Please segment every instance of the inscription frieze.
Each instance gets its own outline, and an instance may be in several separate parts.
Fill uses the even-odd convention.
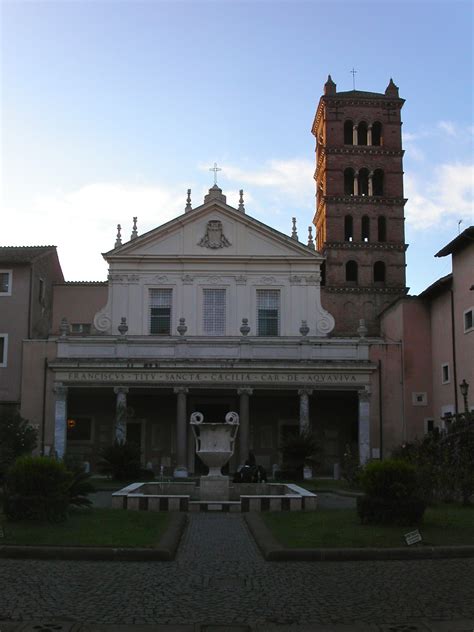
[[[84,370],[65,371],[60,374],[61,380],[70,383],[90,383],[94,385],[98,383],[157,384],[249,384],[302,385],[307,384],[348,385],[367,382],[366,375],[359,375],[352,373],[331,373],[327,372],[315,373],[280,372],[226,371],[174,371],[147,369],[134,371],[130,370],[118,371]]]

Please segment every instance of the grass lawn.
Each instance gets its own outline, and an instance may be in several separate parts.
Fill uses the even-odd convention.
[[[451,504],[442,504],[426,509],[423,522],[419,527],[391,527],[368,525],[361,525],[355,509],[319,509],[314,512],[295,512],[265,513],[261,514],[265,523],[280,544],[288,548],[333,548],[356,547],[389,547],[406,546],[403,534],[415,528],[419,528],[425,545],[474,545],[474,506],[467,507]]]
[[[61,523],[33,522],[27,521],[15,522],[1,521],[4,527],[5,537],[0,540],[0,544],[35,545],[65,545],[117,547],[136,547],[155,548],[168,525],[169,519],[169,514],[165,513],[130,511],[113,509],[86,508],[72,510],[66,522]]]

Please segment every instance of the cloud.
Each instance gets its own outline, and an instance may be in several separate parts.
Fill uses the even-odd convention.
[[[474,181],[474,165],[458,163],[441,165],[433,170],[435,179],[428,182],[423,182],[417,177],[408,174],[405,178],[405,192],[408,199],[406,210],[407,222],[416,229],[423,229],[443,224],[447,221],[463,219],[470,225],[473,221]]]
[[[51,194],[38,196],[25,208],[13,208],[5,209],[11,219],[2,230],[2,244],[7,245],[57,245],[61,263],[66,280],[106,280],[107,266],[100,253],[112,249],[115,243],[117,223],[122,225],[122,242],[129,241],[132,225],[132,218],[138,215],[138,230],[141,234],[171,219],[184,211],[185,200],[184,189],[176,189],[159,186],[135,185],[113,182],[97,182],[70,192],[59,191]]]
[[[448,136],[455,137],[459,134],[458,133],[456,125],[451,121],[447,121],[441,120],[443,121],[439,121],[437,125],[438,129],[447,134]]]

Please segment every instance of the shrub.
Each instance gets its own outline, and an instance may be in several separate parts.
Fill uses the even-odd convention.
[[[69,491],[74,475],[66,469],[64,463],[45,457],[19,457],[6,475],[6,487],[4,499],[4,512],[10,520],[33,519],[39,520],[60,521],[65,519],[67,515],[67,510],[70,500]]]
[[[140,459],[140,448],[135,444],[116,440],[113,444],[102,449],[101,454],[101,460],[98,464],[98,468],[102,473],[111,475],[114,480],[123,481],[139,478],[141,470]]]
[[[310,430],[306,430],[300,433],[292,433],[285,437],[280,448],[282,455],[283,465],[283,469],[297,472],[297,479],[302,481],[303,475],[303,471],[305,464],[313,464],[317,463],[317,456],[319,452],[319,446],[315,435]]]
[[[402,460],[388,459],[384,461],[374,461],[368,464],[364,469],[360,477],[361,486],[364,492],[369,496],[394,500],[413,496],[417,488],[416,469],[411,465]]]
[[[357,497],[357,511],[360,519],[363,524],[370,523],[379,524],[412,525],[420,523],[427,505],[423,500],[413,497],[393,499],[365,496]]]
[[[1,483],[9,467],[14,463],[15,459],[26,454],[30,454],[36,446],[37,440],[37,432],[18,412],[9,410],[0,412],[0,483]]]

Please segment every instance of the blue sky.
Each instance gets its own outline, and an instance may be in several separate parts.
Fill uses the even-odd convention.
[[[290,234],[292,216],[297,216],[299,235],[303,240],[314,214],[314,138],[309,131],[328,72],[342,91],[352,89],[351,68],[356,67],[356,88],[382,93],[392,76],[406,102],[403,112],[404,158],[406,206],[407,282],[413,295],[450,270],[450,259],[435,259],[432,255],[462,229],[473,223],[472,196],[473,176],[472,3],[467,1],[317,2],[224,1],[126,2],[107,1],[5,2],[1,6],[2,28],[1,71],[2,106],[1,139],[2,208],[6,218],[0,238],[2,245],[57,244],[67,280],[105,280],[107,267],[100,254],[114,246],[116,224],[121,222],[125,239],[131,230],[133,216],[138,216],[139,232],[144,232],[183,212],[187,188],[192,188],[193,205],[198,206],[213,180],[208,170],[216,160],[221,168],[219,183],[231,204],[237,205],[239,188],[244,188],[247,213]]]

